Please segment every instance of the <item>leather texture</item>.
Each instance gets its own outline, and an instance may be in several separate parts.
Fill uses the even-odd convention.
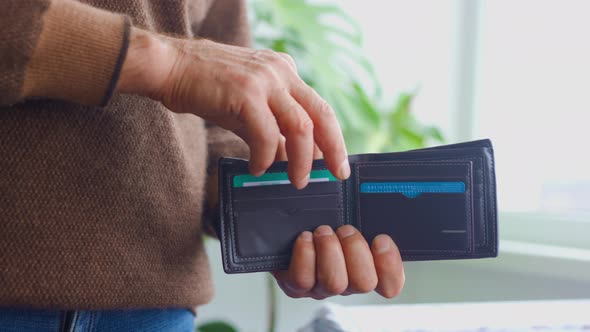
[[[493,148],[489,139],[409,151],[378,154],[350,155],[351,177],[344,181],[311,182],[304,190],[297,190],[290,184],[278,184],[259,186],[234,186],[233,177],[248,174],[248,160],[222,157],[219,162],[220,222],[217,229],[221,245],[225,273],[239,273],[288,269],[293,242],[302,231],[312,231],[320,225],[329,225],[335,228],[347,224],[355,225],[369,242],[377,235],[384,233],[390,235],[398,246],[404,261],[482,258],[498,256],[497,209]],[[276,162],[267,170],[267,174],[286,172],[287,162]],[[326,170],[323,160],[315,160],[312,170]]]

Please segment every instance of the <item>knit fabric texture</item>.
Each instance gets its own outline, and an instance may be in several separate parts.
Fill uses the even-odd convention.
[[[117,62],[124,54],[125,39],[129,24],[155,32],[186,38],[198,36],[236,45],[250,45],[244,1],[238,0],[92,0],[80,2],[73,0],[7,0],[0,2],[0,198],[0,306],[59,309],[66,310],[133,308],[196,307],[209,301],[213,294],[209,265],[203,245],[205,199],[215,200],[214,166],[221,155],[248,157],[247,145],[232,133],[209,125],[195,115],[173,113],[157,102],[141,96],[110,94],[117,77]],[[40,97],[32,99],[21,98],[32,91]]]

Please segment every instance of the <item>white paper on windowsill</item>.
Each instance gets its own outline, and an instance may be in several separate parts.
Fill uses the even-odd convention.
[[[388,305],[354,306],[345,306],[329,303],[319,308],[311,322],[298,332],[350,332],[433,331],[476,331],[480,332],[499,331],[590,331],[590,300],[565,300],[563,301],[536,301],[436,304]]]

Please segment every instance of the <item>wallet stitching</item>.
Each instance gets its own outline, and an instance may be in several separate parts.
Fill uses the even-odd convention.
[[[340,203],[341,203],[339,209],[340,207],[340,215],[341,213],[340,222],[340,226],[344,225],[346,223],[344,213],[345,202],[344,201],[344,192],[345,190],[343,181],[340,181],[340,198],[341,196]]]
[[[485,188],[485,174],[484,169],[486,166],[482,156],[478,156],[480,157],[478,158],[481,163],[482,167],[478,170],[481,175],[482,183],[482,191],[483,201],[483,214],[484,218],[483,233],[483,247],[485,247],[488,242],[487,239],[487,227],[488,223],[486,222],[485,222],[487,218],[487,208],[486,210],[487,194]]]
[[[483,230],[483,244],[479,247],[486,247],[488,242],[487,229],[489,223],[487,221],[487,202],[488,194],[485,188],[486,181],[485,174],[485,170],[486,164],[484,160],[483,156],[474,155],[472,156],[466,156],[469,157],[477,158],[481,164],[481,166],[478,170],[481,176],[482,184],[482,189],[481,193],[483,200],[483,213],[484,225],[482,226]]]
[[[486,181],[485,176],[484,167],[486,167],[483,156],[473,155],[469,155],[464,157],[477,158],[481,164],[481,167],[479,168],[479,172],[481,175],[482,186],[484,190],[480,191],[483,199],[483,217],[484,221],[483,230],[483,244],[479,247],[486,247],[488,240],[487,232],[488,224],[486,221],[488,216],[487,211],[487,203],[486,205],[488,195],[485,189],[485,185]],[[453,159],[458,160],[470,161],[469,159]],[[444,161],[454,161],[452,160],[441,160]],[[472,214],[474,208],[472,206]],[[475,239],[473,239],[474,245],[475,243]],[[472,185],[472,191],[473,189],[473,183]],[[471,199],[473,200],[473,194]],[[474,236],[475,238],[475,231]]]
[[[464,163],[450,162],[442,163],[438,161],[434,162],[430,162],[420,161],[413,163],[406,161],[403,163],[393,163],[389,162],[388,164],[380,163],[364,163],[355,165],[356,171],[356,180],[357,202],[360,202],[360,193],[358,189],[360,186],[360,168],[365,166],[378,167],[392,167],[390,166],[399,167],[422,166],[431,166],[434,164],[438,165],[461,166],[465,166],[467,169],[467,180],[469,183],[471,190],[469,197],[470,199],[466,201],[467,214],[472,216],[472,208],[469,203],[473,201],[473,188],[471,178],[471,169]],[[464,250],[405,250],[405,252],[423,252],[440,253],[441,256],[457,256],[461,254],[466,254],[473,253],[473,219],[471,223],[467,223],[471,232],[471,238],[468,238],[468,248]],[[357,217],[359,228],[362,233],[362,224],[360,212],[360,204],[357,204]],[[471,160],[463,159],[455,159],[454,161],[472,162]],[[404,255],[410,258],[413,257],[421,257],[419,256]],[[455,253],[450,255],[444,253]]]
[[[288,266],[287,264],[275,263],[277,264],[263,265],[244,266],[238,267],[232,267],[231,270],[233,271],[252,270],[258,270],[265,271],[260,269],[262,269],[282,267],[286,267]]]
[[[492,192],[492,196],[491,199],[493,204],[491,208],[493,226],[491,227],[492,235],[492,243],[493,247],[492,248],[494,252],[497,250],[496,247],[497,236],[496,235],[496,229],[495,225],[497,225],[496,212],[496,192],[495,183],[494,156],[493,151],[490,146],[490,150],[493,152],[490,155],[491,166],[490,173],[493,176],[490,180],[490,184]],[[485,163],[483,167],[488,167]],[[487,225],[489,223],[486,223],[486,227]]]
[[[223,249],[223,254],[225,258],[224,264],[227,269],[235,270],[234,266],[229,267],[234,263],[230,262],[228,253],[227,248],[230,244],[229,238],[225,234],[225,223],[224,221],[220,228],[221,232],[222,240],[225,245]],[[231,196],[231,190],[230,181],[231,177],[229,174],[224,181],[226,186],[228,190],[228,201],[230,212],[231,213],[232,205]],[[227,218],[223,217],[225,213],[225,208],[220,212],[222,212],[222,222]],[[220,201],[220,205],[224,203]],[[231,222],[229,226],[231,229]],[[222,207],[222,205],[219,206]]]
[[[481,193],[483,200],[483,217],[484,221],[483,230],[483,244],[479,247],[485,247],[488,242],[487,232],[487,228],[488,224],[486,221],[488,216],[486,207],[487,197],[488,196],[485,190],[482,190]],[[482,156],[473,155],[475,156],[466,156],[468,157],[477,158],[481,164],[481,167],[479,168],[479,172],[481,176],[482,186],[485,189],[485,176],[484,171],[485,163]],[[472,240],[475,246],[475,227],[474,227],[473,235],[474,239]],[[468,159],[458,159],[460,160],[471,161]],[[474,191],[473,188],[473,182],[471,185],[472,191]],[[472,214],[475,208],[472,205]],[[453,161],[451,160],[442,160],[445,161]],[[473,202],[473,194],[471,198]]]
[[[288,258],[290,255],[270,255],[264,256],[242,257],[238,254],[236,249],[239,245],[239,238],[235,229],[235,222],[233,210],[233,201],[231,195],[231,185],[229,180],[232,176],[230,175],[227,182],[228,188],[228,198],[229,202],[230,222],[231,232],[234,239],[235,244],[232,248],[233,253],[234,257],[237,262],[244,261],[253,261],[265,259],[275,259]],[[340,212],[340,216],[339,221],[340,225],[344,225],[344,221],[343,204],[339,207]],[[340,185],[340,197],[342,197],[341,202],[343,203],[343,184],[341,180]],[[314,169],[315,170],[327,170],[327,168],[325,167]],[[256,264],[254,268],[261,268],[266,267],[257,265]],[[274,267],[272,266],[266,266],[268,267]]]
[[[445,252],[439,251],[441,252],[436,252],[432,254],[417,254],[419,255],[411,254],[402,254],[402,258],[405,259],[412,259],[416,258],[423,259],[427,259],[431,258],[438,259],[442,257],[472,257],[472,256],[465,252],[459,252],[453,253],[449,252]]]

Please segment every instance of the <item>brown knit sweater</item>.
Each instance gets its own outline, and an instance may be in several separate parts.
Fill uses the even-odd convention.
[[[190,38],[197,35],[226,43],[247,45],[250,41],[243,0],[87,0],[83,3],[72,0],[2,0],[0,4],[0,306],[66,309],[91,309],[165,307],[195,307],[210,300],[213,293],[208,261],[203,248],[203,214],[207,188],[215,193],[215,179],[208,171],[220,155],[248,156],[245,144],[234,135],[217,127],[206,127],[202,119],[192,115],[174,114],[157,102],[141,96],[112,94],[125,56],[130,24],[152,31]],[[34,99],[22,99],[27,95],[40,96]]]

